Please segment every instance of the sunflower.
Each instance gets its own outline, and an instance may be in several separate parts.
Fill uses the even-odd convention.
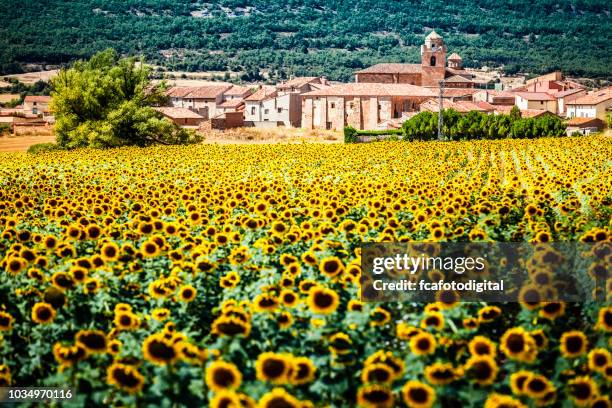
[[[369,356],[365,361],[363,366],[380,363],[384,364],[391,368],[393,371],[395,378],[399,378],[403,374],[404,370],[404,364],[403,360],[399,358],[394,356],[392,352],[382,350],[378,350],[378,351]]]
[[[195,299],[195,298],[197,294],[197,290],[191,285],[184,285],[179,291],[179,299],[184,302],[190,302]]]
[[[611,401],[609,396],[597,396],[592,400],[590,404],[590,408],[612,408],[612,401]]]
[[[334,290],[322,287],[313,288],[309,293],[307,303],[312,313],[319,314],[330,314],[336,311],[339,304],[339,296]]]
[[[240,399],[239,394],[234,391],[228,390],[221,390],[216,393],[210,401],[209,408],[238,408],[243,406]]]
[[[444,317],[442,313],[438,311],[429,311],[426,315],[421,321],[420,326],[422,328],[433,328],[437,330],[441,330],[444,326],[445,322],[444,321]]]
[[[330,278],[335,278],[341,274],[344,270],[344,265],[338,257],[333,256],[327,257],[322,259],[319,265],[319,271],[324,275]]]
[[[75,336],[75,342],[82,345],[86,348],[89,353],[103,353],[107,351],[108,343],[107,336],[103,331],[97,330],[79,330]]]
[[[545,318],[550,320],[554,320],[561,316],[563,316],[565,312],[565,302],[544,302],[539,312],[539,315]]]
[[[148,336],[143,343],[142,350],[144,358],[149,361],[155,364],[161,365],[174,363],[178,357],[178,353],[172,342],[164,337],[163,334],[157,333],[159,334],[153,334]]]
[[[277,318],[277,322],[280,328],[285,329],[291,326],[293,322],[293,318],[291,314],[291,313],[284,311],[279,314]]]
[[[10,314],[6,312],[0,311],[0,331],[10,331],[12,328],[12,326],[14,319]]]
[[[145,380],[143,376],[139,372],[136,367],[129,365],[117,363],[113,363],[107,370],[107,383],[131,394],[137,394],[142,390]]]
[[[583,376],[572,379],[568,383],[568,392],[571,397],[577,406],[587,406],[590,402],[599,392],[597,384],[593,380],[593,379],[587,376]]]
[[[205,379],[207,386],[214,392],[231,389],[237,389],[242,382],[242,375],[237,366],[232,363],[219,360],[213,362],[206,368]]]
[[[561,354],[566,358],[574,358],[578,357],[582,355],[586,352],[588,345],[588,341],[586,335],[580,331],[574,330],[563,333],[560,340],[560,346]]]
[[[607,349],[603,348],[597,348],[592,350],[588,354],[588,366],[590,370],[602,373],[606,372],[605,371],[606,367],[612,365],[612,358],[611,354]]]
[[[512,398],[511,396],[493,393],[488,396],[488,397],[484,404],[484,408],[526,408],[528,407],[519,400]]]
[[[550,381],[545,377],[543,375],[532,373],[526,379],[522,387],[524,394],[534,399],[539,399],[544,397],[549,391],[554,391],[554,387]]]
[[[469,342],[468,346],[469,350],[472,355],[487,355],[495,358],[497,353],[496,349],[496,345],[491,340],[486,337],[482,336],[476,336]]]
[[[315,379],[316,373],[316,367],[313,362],[309,358],[305,357],[294,357],[292,363],[293,364],[290,375],[290,380],[291,384],[296,385],[301,385],[306,384],[311,382]]]
[[[525,308],[529,310],[533,310],[539,306],[542,301],[543,297],[539,287],[533,284],[529,284],[522,287],[519,293],[518,299],[521,305]]]
[[[515,327],[507,330],[501,338],[500,341],[500,350],[508,357],[515,360],[529,362],[534,361],[537,350],[535,341],[528,332],[521,327]]]
[[[457,371],[452,364],[448,363],[437,362],[425,367],[424,373],[428,382],[434,385],[445,385],[450,383],[457,379],[459,373]]]
[[[412,352],[416,355],[426,355],[434,353],[437,347],[437,343],[435,337],[431,334],[427,332],[419,332],[419,333],[411,337],[409,343],[410,348]]]
[[[357,403],[360,407],[369,408],[389,408],[394,406],[395,399],[392,391],[386,387],[376,384],[366,385],[359,388],[357,395]]]
[[[108,353],[115,356],[118,355],[121,350],[122,343],[119,339],[114,339],[109,341],[108,345],[107,350]]]
[[[465,367],[466,374],[476,382],[481,385],[487,385],[492,384],[497,376],[499,369],[494,359],[490,356],[472,356],[467,360]]]
[[[292,307],[296,306],[299,300],[299,298],[297,294],[293,291],[289,289],[283,289],[280,295],[280,299],[283,304],[284,305],[288,307]]]
[[[436,393],[432,387],[419,381],[414,380],[410,380],[403,386],[401,391],[403,399],[407,406],[411,408],[428,408],[432,406],[436,399]]]
[[[78,343],[72,346],[65,346],[60,343],[55,343],[53,347],[53,351],[54,357],[58,363],[59,363],[63,366],[71,366],[78,362],[83,360],[88,357],[87,349],[82,345]]]
[[[160,249],[154,240],[147,240],[142,243],[142,244],[140,248],[141,253],[145,256],[148,257],[152,257],[156,256],[160,253]]]
[[[510,387],[513,393],[514,394],[520,396],[525,394],[525,384],[527,380],[532,374],[530,371],[522,370],[518,370],[520,371],[515,372],[510,375]]]
[[[391,313],[385,309],[381,307],[377,307],[377,308],[373,310],[370,314],[370,321],[372,326],[382,326],[388,323],[391,319]]]
[[[394,379],[394,372],[388,365],[380,363],[373,363],[365,366],[361,374],[361,381],[364,383],[375,383],[390,384]]]
[[[599,330],[607,332],[612,332],[612,306],[607,306],[605,307],[601,307],[598,313],[598,317],[596,326]]]
[[[118,312],[116,308],[114,319],[113,322],[118,330],[134,330],[138,328],[140,324],[140,319],[135,314],[130,311],[126,311],[120,310]]]
[[[212,327],[212,333],[216,335],[223,336],[234,336],[241,335],[245,337],[249,336],[251,329],[251,324],[238,317],[232,316],[220,316],[213,322]]]
[[[350,353],[353,348],[353,343],[349,335],[342,332],[338,332],[331,336],[329,342],[330,352],[337,354],[345,354]]]
[[[169,318],[171,313],[169,309],[165,308],[156,308],[158,309],[154,309],[151,313],[151,317],[156,320],[161,322]]]
[[[300,408],[301,406],[300,401],[282,388],[274,388],[273,390],[263,395],[259,401],[257,407],[260,408]]]
[[[500,308],[496,306],[485,306],[478,311],[478,316],[479,322],[484,323],[489,323],[493,321],[500,316],[502,312]]]
[[[27,265],[27,261],[23,258],[19,257],[12,257],[7,261],[6,266],[6,270],[9,274],[16,275],[25,269]]]
[[[42,324],[47,324],[52,322],[56,316],[56,312],[54,308],[48,303],[42,302],[38,302],[40,303],[36,303],[32,309],[31,315],[32,319],[35,323]]]
[[[275,310],[279,305],[279,301],[277,297],[270,293],[264,293],[257,295],[253,301],[255,312],[267,312]]]
[[[118,245],[113,242],[106,242],[102,247],[100,251],[100,255],[105,262],[109,262],[116,261],[119,257],[120,251]]]
[[[258,356],[255,366],[257,379],[275,384],[282,384],[288,382],[288,377],[291,371],[292,361],[288,355],[271,352],[264,352]]]

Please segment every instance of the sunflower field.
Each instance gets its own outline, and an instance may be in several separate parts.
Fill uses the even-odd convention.
[[[517,407],[556,406],[610,407],[612,388],[612,303],[568,304],[561,302],[489,304],[472,302],[382,303],[360,301],[360,246],[362,242],[405,241],[599,242],[608,266],[612,260],[612,139],[604,136],[515,140],[455,142],[387,142],[353,145],[207,145],[54,152],[37,155],[0,153],[0,386],[73,387],[77,406],[150,406],[295,408],[300,407]]]

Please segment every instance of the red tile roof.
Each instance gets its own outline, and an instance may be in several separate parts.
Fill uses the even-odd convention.
[[[435,92],[431,89],[413,85],[405,84],[362,83],[350,83],[346,84],[341,84],[328,87],[302,94],[305,96],[394,96],[417,97],[430,97],[435,96]]]
[[[251,88],[244,86],[237,85],[233,85],[233,86],[223,93],[226,95],[233,95],[231,96],[239,95],[243,95],[250,94],[251,92]]]
[[[579,117],[573,117],[566,122],[568,126],[583,126],[587,124],[591,124],[591,123],[596,126],[600,126],[604,125],[602,120],[597,118]]]
[[[218,105],[218,107],[223,108],[236,108],[241,105],[244,104],[244,99],[235,98],[233,99],[229,99]]]
[[[579,92],[583,92],[585,90],[580,88],[575,88],[573,89],[568,89],[564,91],[560,91],[553,94],[554,97],[557,98],[562,98]]]
[[[318,77],[296,77],[285,82],[278,84],[277,87],[278,89],[295,88],[299,88],[310,83],[310,82],[317,81],[318,83]]]
[[[472,80],[464,77],[460,75],[453,75],[453,76],[446,78],[444,81],[448,83],[469,83],[473,82]]]
[[[251,95],[246,98],[245,97],[245,101],[263,101],[277,96],[277,92],[275,88],[267,86],[264,86],[258,90]]]
[[[455,101],[453,102],[445,100],[443,103],[443,109],[453,109],[457,111],[462,113],[466,113],[471,111],[488,112],[493,112],[494,108],[493,106],[485,102],[477,103],[469,101]],[[436,99],[430,99],[420,105],[420,110],[422,111],[439,112],[439,101]]]
[[[451,60],[462,60],[462,58],[457,53],[453,53],[446,59]]]
[[[28,103],[32,102],[43,103],[48,103],[52,100],[50,96],[40,96],[28,95],[26,96],[25,97],[24,102]]]
[[[380,63],[361,70],[354,72],[357,74],[374,73],[383,74],[381,73],[394,74],[413,74],[422,72],[422,68],[421,64],[395,63]]]
[[[186,108],[178,107],[155,107],[154,109],[159,112],[168,117],[174,119],[203,119],[202,116]]]
[[[166,91],[166,95],[170,97],[180,98],[203,99],[214,99],[219,96],[232,87],[232,85],[204,85],[206,86],[190,87],[173,87]]]
[[[517,92],[516,94],[520,96],[522,98],[527,100],[544,101],[554,101],[555,99],[554,97],[547,93],[543,92]]]
[[[553,113],[547,110],[537,109],[526,109],[520,111],[523,118],[527,118],[536,117],[546,114],[554,115]],[[495,112],[501,114],[509,114],[514,106],[500,105],[494,105]]]
[[[612,87],[608,87],[597,91],[593,91],[585,95],[566,103],[569,105],[596,105],[605,101],[612,99]]]

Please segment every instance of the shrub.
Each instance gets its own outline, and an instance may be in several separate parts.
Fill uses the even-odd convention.
[[[53,143],[38,143],[40,144],[35,144],[29,147],[27,151],[27,153],[32,154],[37,154],[50,152],[60,150],[60,148],[57,144]]]

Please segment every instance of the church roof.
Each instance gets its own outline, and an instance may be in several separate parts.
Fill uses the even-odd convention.
[[[397,63],[381,63],[369,67],[362,70],[356,71],[357,74],[363,74],[367,73],[378,74],[384,73],[391,74],[413,74],[422,72],[422,68],[421,64]]]
[[[441,39],[442,37],[434,30],[429,34],[427,35],[426,39]]]
[[[448,60],[462,60],[461,56],[456,53],[452,53],[448,58]]]

